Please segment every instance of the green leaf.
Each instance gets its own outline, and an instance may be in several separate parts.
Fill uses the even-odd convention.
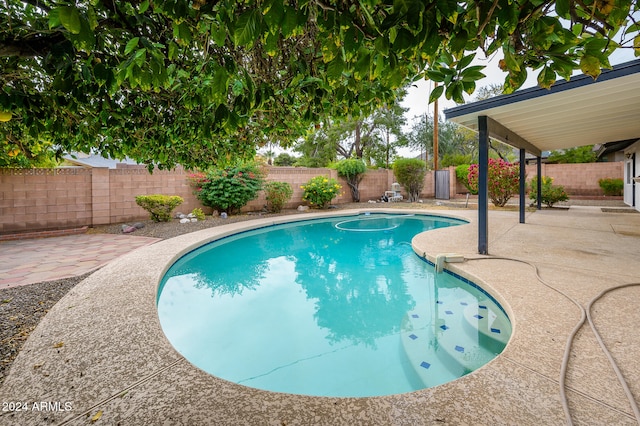
[[[429,96],[429,104],[433,103],[433,102],[439,98],[440,98],[444,91],[445,87],[443,86],[436,86],[431,92]]]
[[[65,6],[57,8],[61,24],[72,34],[79,34],[81,29],[80,15],[77,8],[70,6]]]
[[[570,13],[569,15],[570,7],[570,1],[568,0],[556,0],[556,11],[557,15],[563,18],[568,19],[570,18]]]
[[[281,30],[283,37],[290,37],[296,35],[298,27],[297,14],[298,12],[293,8],[289,6],[285,6],[283,18],[281,24]]]
[[[240,16],[236,22],[234,30],[234,43],[239,46],[251,46],[255,43],[259,36],[258,32],[259,26],[259,19],[261,16],[257,9],[247,11]]]
[[[49,12],[48,19],[48,23],[49,29],[52,29],[60,25],[61,25],[60,17],[59,8],[54,8]]]
[[[556,82],[556,73],[551,67],[545,66],[538,75],[537,81],[539,86],[548,89],[550,89],[552,85]]]
[[[464,69],[471,64],[471,63],[475,57],[475,53],[465,56],[457,63],[456,68],[457,70],[461,70]]]
[[[600,65],[600,61],[597,57],[588,55],[583,55],[580,61],[580,68],[584,74],[588,75],[596,79],[600,75],[601,71]]]
[[[139,37],[135,37],[132,39],[126,44],[124,53],[127,55],[131,53],[135,48],[136,50],[139,41]]]
[[[173,37],[177,40],[179,44],[186,45],[190,43],[192,38],[191,30],[188,25],[184,22],[177,24],[174,21],[173,26]]]
[[[147,10],[149,6],[149,0],[143,0],[140,4],[138,9],[140,14],[144,14]]]
[[[519,62],[508,48],[503,48],[504,59],[508,69],[515,72],[519,72],[521,70]]]

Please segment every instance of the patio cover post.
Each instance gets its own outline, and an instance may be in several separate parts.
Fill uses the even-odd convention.
[[[478,253],[488,255],[488,160],[489,138],[489,133],[487,116],[478,116],[479,150],[479,159],[478,164],[479,168],[478,181]]]
[[[541,166],[541,156],[538,156],[537,159],[537,210],[541,210],[542,187],[542,178],[541,173],[542,175]]]
[[[525,168],[525,149],[520,147],[519,154],[520,158],[519,159],[520,163],[519,170],[519,223],[525,223],[525,181],[526,177]]]

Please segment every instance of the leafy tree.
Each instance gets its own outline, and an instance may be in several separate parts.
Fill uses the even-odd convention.
[[[555,150],[551,152],[547,160],[548,163],[589,163],[597,161],[597,155],[593,150],[593,145],[584,146],[571,148],[560,150]]]
[[[449,161],[454,157],[459,155],[473,158],[477,157],[477,137],[476,133],[452,122],[439,120],[438,127],[438,142],[439,160],[444,160],[446,157]],[[433,158],[433,134],[434,128],[433,117],[429,116],[424,116],[415,118],[412,128],[405,136],[405,144],[412,149],[427,153],[427,157]],[[438,161],[442,166],[446,166],[447,162]]]
[[[418,200],[424,185],[424,179],[426,172],[426,163],[417,159],[401,158],[395,161],[393,165],[394,174],[397,180],[405,189],[408,193],[410,202],[414,202]]]
[[[397,105],[391,107],[383,106],[377,109],[370,116],[352,116],[326,123],[297,144],[296,150],[303,153],[303,157],[319,158],[322,166],[338,159],[356,158],[364,160],[368,164],[374,163],[380,166],[388,166],[389,158],[395,154],[395,147],[402,138],[402,126],[405,122],[404,115],[405,109]]]
[[[286,153],[283,152],[274,158],[273,163],[276,166],[293,166],[297,159],[290,154]]]
[[[366,167],[362,160],[356,159],[346,159],[340,161],[335,165],[338,175],[345,178],[351,191],[352,199],[353,202],[360,202],[359,185],[362,180],[366,171]]]
[[[185,0],[143,0],[138,2],[43,0],[38,2],[5,0],[0,8],[0,62],[2,95],[0,99],[0,139],[7,141],[6,152],[24,148],[42,139],[51,141],[59,150],[88,152],[91,148],[115,158],[126,157],[167,168],[179,163],[188,168],[232,161],[234,157],[249,157],[267,139],[288,146],[311,126],[326,121],[329,117],[366,116],[381,104],[391,105],[401,94],[396,90],[423,76],[441,83],[430,95],[430,101],[442,95],[461,103],[464,93],[473,93],[484,67],[471,64],[478,48],[489,56],[501,50],[504,57],[499,66],[506,73],[505,92],[510,93],[524,83],[529,69],[537,72],[540,86],[550,87],[558,76],[568,78],[576,68],[595,77],[609,65],[608,56],[623,44],[640,52],[640,26],[632,19],[639,6],[634,0],[586,2],[578,0],[469,1],[452,2],[431,0],[297,1],[267,0],[260,2]]]

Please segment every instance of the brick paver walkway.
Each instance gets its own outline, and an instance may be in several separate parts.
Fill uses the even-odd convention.
[[[40,282],[82,275],[98,268],[114,259],[135,249],[156,242],[160,239],[139,236],[106,234],[84,234],[68,236],[0,242],[0,289],[8,288]]]

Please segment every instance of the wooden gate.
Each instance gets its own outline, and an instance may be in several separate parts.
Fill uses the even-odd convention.
[[[435,198],[439,199],[450,200],[450,173],[448,169],[443,170],[435,170]]]

